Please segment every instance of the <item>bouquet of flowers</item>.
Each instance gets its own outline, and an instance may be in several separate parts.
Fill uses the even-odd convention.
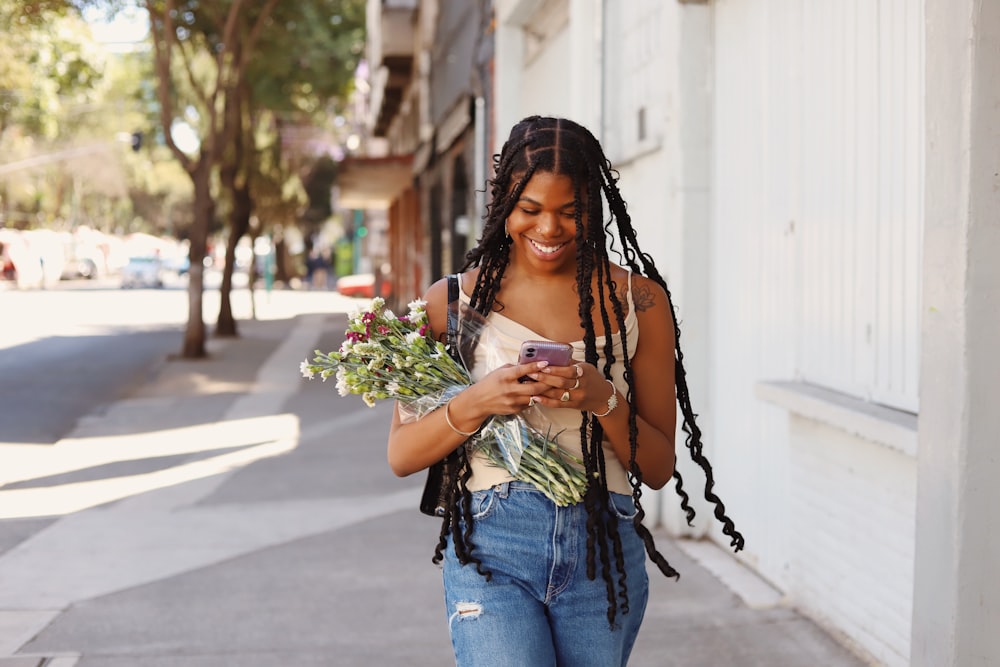
[[[314,360],[301,362],[300,370],[305,379],[336,377],[336,387],[340,395],[358,394],[370,408],[383,399],[398,400],[403,422],[415,420],[439,408],[472,382],[468,368],[451,356],[444,344],[429,337],[424,301],[410,302],[408,315],[398,317],[386,307],[383,298],[375,297],[367,309],[352,314],[340,350],[328,353],[316,349]],[[488,419],[465,446],[484,453],[491,464],[505,467],[515,479],[532,483],[558,505],[565,506],[581,501],[587,486],[585,474],[580,467],[581,461],[562,450],[549,435],[528,424],[522,415],[497,415]],[[460,335],[465,337],[458,347],[467,348],[472,335],[479,344],[486,323],[474,310],[466,309]]]

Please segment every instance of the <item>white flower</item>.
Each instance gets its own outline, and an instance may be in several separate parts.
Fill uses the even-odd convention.
[[[400,387],[399,383],[395,381],[391,381],[386,385],[386,389],[389,394],[394,395],[398,394]]]
[[[421,334],[417,331],[412,331],[407,333],[405,337],[406,343],[410,346],[414,345],[417,341],[421,339]]]
[[[308,360],[303,360],[300,365],[300,371],[303,377],[311,380],[314,376],[314,372],[310,369]]]
[[[392,321],[396,319],[396,317],[392,310],[386,309],[383,313],[384,319],[388,321]]]
[[[408,303],[409,311],[408,318],[410,322],[416,325],[422,324],[426,322],[426,301],[420,300],[419,299]]]
[[[340,396],[344,397],[349,394],[349,388],[347,382],[347,371],[343,367],[339,367],[336,372],[337,381],[336,388]]]

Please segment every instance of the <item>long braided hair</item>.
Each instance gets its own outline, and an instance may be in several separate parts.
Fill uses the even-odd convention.
[[[667,285],[650,256],[639,249],[634,228],[617,185],[618,176],[597,140],[585,127],[567,119],[531,116],[515,125],[499,154],[493,157],[495,176],[489,181],[491,200],[487,207],[482,235],[476,246],[467,253],[464,270],[480,267],[469,305],[484,317],[503,306],[496,300],[511,251],[504,224],[535,171],[566,175],[573,180],[576,218],[578,312],[584,337],[586,363],[599,364],[594,319],[595,303],[605,331],[612,331],[611,317],[616,321],[623,350],[627,350],[624,308],[612,277],[608,247],[633,272],[647,277],[663,287],[671,306],[675,337],[674,365],[677,400],[682,414],[686,448],[706,477],[704,497],[714,505],[714,514],[735,551],[743,549],[744,539],[727,515],[723,502],[715,493],[712,467],[703,453],[702,437],[691,405],[680,343],[680,332]],[[629,611],[623,553],[616,518],[609,516],[609,493],[606,482],[602,427],[595,416],[582,412],[580,431],[581,447],[589,484],[583,501],[587,514],[587,575],[596,578],[598,568],[607,587],[609,625],[614,626],[617,613]],[[472,534],[471,495],[466,485],[472,474],[466,450],[461,447],[449,460],[450,495],[433,561],[440,563],[450,535],[460,563],[476,565],[477,571],[489,580],[490,574],[475,555]],[[642,523],[645,515],[641,502],[643,474],[636,462],[637,428],[631,360],[623,353],[624,377],[628,385],[630,458],[625,466],[637,512],[633,524],[650,558],[665,576],[680,577],[657,549],[650,532]],[[689,526],[696,515],[676,467],[672,475]],[[609,379],[615,361],[613,335],[604,336],[604,376]],[[602,195],[607,202],[610,218],[605,222]],[[597,295],[593,294],[592,281],[596,271]]]

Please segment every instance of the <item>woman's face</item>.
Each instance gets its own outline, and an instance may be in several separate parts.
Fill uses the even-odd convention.
[[[576,262],[575,222],[576,206],[573,182],[568,176],[546,172],[536,172],[528,182],[507,221],[507,232],[512,240],[512,253],[518,259],[523,259],[528,265],[546,271],[552,271]]]

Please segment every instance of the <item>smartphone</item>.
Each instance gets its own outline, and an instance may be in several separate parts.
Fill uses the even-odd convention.
[[[568,366],[572,364],[572,346],[566,343],[535,340],[523,341],[520,349],[518,364],[523,364],[540,361],[548,361],[551,366]],[[527,376],[522,376],[518,382],[530,382],[534,380]]]

